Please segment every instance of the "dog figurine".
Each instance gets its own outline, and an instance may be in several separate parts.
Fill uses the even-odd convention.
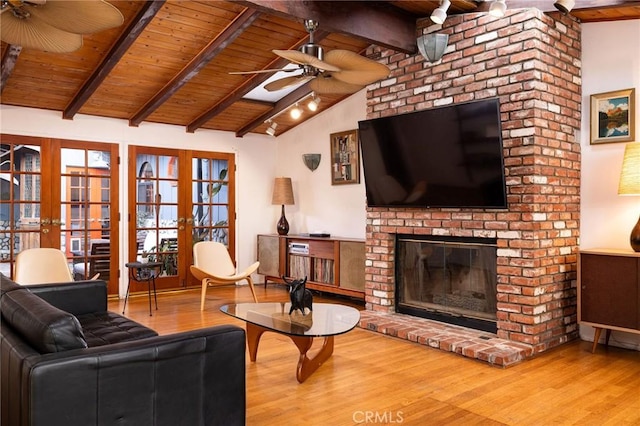
[[[290,316],[295,310],[300,310],[303,316],[305,314],[305,308],[308,308],[311,313],[312,309],[312,301],[313,297],[311,291],[305,288],[307,277],[303,279],[291,280],[293,281],[287,280],[283,275],[282,279],[290,286],[290,295],[291,307],[289,313]]]

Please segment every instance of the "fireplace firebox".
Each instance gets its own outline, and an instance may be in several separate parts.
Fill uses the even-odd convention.
[[[412,315],[485,331],[496,333],[497,244],[496,239],[407,235],[396,235],[396,312]]]

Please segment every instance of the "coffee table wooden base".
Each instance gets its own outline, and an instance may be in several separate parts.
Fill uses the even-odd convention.
[[[306,355],[313,343],[314,337],[309,337],[285,334],[291,339],[298,348],[300,353],[296,374],[297,379],[299,383],[303,382],[327,360],[331,357],[334,347],[334,340],[333,336],[329,336],[325,337],[322,347],[314,357],[310,358]],[[248,322],[246,325],[247,333],[247,342],[250,358],[252,362],[256,362],[259,341],[263,333],[267,331],[276,332],[276,331]]]

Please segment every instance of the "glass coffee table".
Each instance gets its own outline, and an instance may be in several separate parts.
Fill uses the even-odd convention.
[[[332,356],[334,345],[334,336],[345,333],[351,330],[358,324],[360,317],[359,311],[352,307],[337,304],[319,303],[313,303],[313,311],[303,315],[298,309],[289,316],[290,303],[275,302],[273,303],[245,303],[224,305],[219,309],[225,313],[246,322],[247,344],[251,361],[256,362],[258,345],[262,334],[267,331],[279,333],[288,336],[298,348],[300,353],[296,375],[298,382],[302,383],[327,360]],[[314,357],[310,358],[307,355],[315,337],[323,337],[324,341],[322,347]]]

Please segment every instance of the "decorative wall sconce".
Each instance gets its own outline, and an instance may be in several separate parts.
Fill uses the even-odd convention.
[[[303,161],[307,168],[312,171],[315,171],[319,165],[321,160],[321,154],[317,153],[311,153],[307,154],[303,154]]]
[[[434,23],[439,24],[443,24],[447,17],[447,11],[450,6],[450,0],[441,0],[439,7],[432,12],[430,18]]]
[[[448,34],[443,34],[432,33],[423,35],[417,39],[417,45],[420,52],[424,58],[433,63],[441,59],[446,49],[448,41]]]

